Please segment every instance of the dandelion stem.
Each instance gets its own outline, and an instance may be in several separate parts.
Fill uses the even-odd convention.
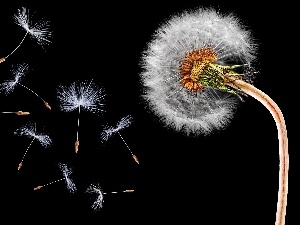
[[[79,138],[79,131],[80,117],[80,106],[79,104],[78,111],[78,115],[77,126],[77,130],[76,139],[78,142]]]
[[[26,154],[28,151],[30,147],[35,139],[35,137],[34,137],[27,148],[25,152],[21,161],[23,162],[24,159]]]
[[[29,112],[17,111],[15,112],[0,112],[1,113],[6,114],[10,114],[23,115],[29,115],[30,113]]]
[[[53,184],[60,181],[65,180],[65,176],[64,178],[59,179],[52,182],[48,183],[44,185],[43,186],[43,187],[46,186]]]
[[[4,58],[6,59],[16,51],[21,45],[25,39],[28,33],[28,31],[27,31],[24,36],[23,38],[17,47],[9,54]]]
[[[38,190],[41,189],[41,188],[55,183],[66,179],[65,177],[60,179],[59,179],[49,183],[39,186],[35,187],[34,190]]]
[[[35,95],[40,99],[41,99],[46,107],[50,110],[51,110],[51,107],[48,102],[47,102],[35,92],[31,89],[24,85],[18,82],[17,84],[18,84],[31,92]]]
[[[46,101],[42,98],[36,93],[32,90],[26,86],[18,82],[18,84],[31,92],[39,98],[44,102]]]
[[[119,131],[117,131],[117,132],[124,143],[132,155],[133,155],[133,154],[129,147],[121,135]]]
[[[136,163],[139,164],[139,161],[137,157],[135,156],[137,155],[134,155],[125,141],[121,135],[119,131],[117,131],[117,132],[124,143],[128,149]]]
[[[20,170],[23,164],[24,159],[30,147],[35,139],[35,137],[33,137],[33,138],[26,150],[23,156],[21,161],[18,166],[18,170]]]
[[[78,107],[78,113],[77,128],[76,138],[75,145],[75,152],[77,153],[79,149],[79,131],[80,117],[80,104]]]
[[[275,120],[278,132],[279,148],[280,165],[279,174],[279,183],[278,200],[277,205],[276,220],[275,225],[284,225],[285,223],[286,207],[287,203],[288,183],[289,156],[288,153],[288,140],[286,127],[283,115],[280,109],[277,105],[271,98],[261,91],[250,84],[244,81],[240,80],[236,80],[227,76],[228,80],[226,84],[234,88],[238,89],[251,96],[262,103],[270,112]]]
[[[119,192],[115,191],[109,192],[105,192],[102,194],[115,194],[123,192],[124,193],[130,193],[135,191],[132,189],[128,189],[130,190],[126,190]]]

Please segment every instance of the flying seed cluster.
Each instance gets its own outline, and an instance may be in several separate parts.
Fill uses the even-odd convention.
[[[81,111],[85,111],[100,115],[104,112],[104,89],[96,84],[93,80],[80,82],[74,82],[68,86],[60,85],[57,89],[57,97],[60,103],[59,107],[62,112],[71,112],[78,109],[77,131],[75,143],[75,151],[77,154],[79,147],[79,118]],[[15,23],[25,30],[25,34],[16,48],[4,57],[0,57],[0,63],[7,62],[9,57],[23,44],[27,36],[34,40],[43,47],[51,43],[51,33],[48,20],[43,19],[34,23],[31,20],[28,9],[22,6],[13,17]],[[29,65],[23,62],[12,66],[11,74],[14,78],[5,80],[0,85],[0,92],[8,95],[15,91],[16,87],[20,87],[30,92],[43,102],[44,106],[51,111],[51,105],[30,88],[21,83],[24,77],[29,71]],[[24,165],[25,156],[27,155],[31,147],[36,142],[45,148],[52,146],[52,136],[38,130],[37,128],[37,124],[30,121],[15,131],[14,134],[18,136],[30,138],[31,140],[24,152],[23,156],[18,165],[18,170],[20,170]],[[64,163],[59,162],[58,166],[62,176],[55,180],[45,184],[34,187],[33,190],[39,190],[49,185],[64,181],[69,192],[74,194],[77,190],[76,185],[72,177],[73,171],[72,167]],[[97,194],[97,198],[91,207],[94,211],[97,211],[103,207],[104,195],[118,193],[130,193],[135,191],[131,189],[120,191],[103,192],[99,184],[97,183],[87,186],[86,193],[90,193]],[[118,130],[128,127],[133,120],[131,116],[125,116],[118,124],[116,129],[111,132],[117,131],[130,152],[135,161],[139,164],[137,157],[132,153],[127,144],[121,135]],[[20,111],[4,111],[0,114],[14,114],[20,116],[29,116],[31,112],[19,110]],[[103,139],[103,135],[99,134],[99,138]]]

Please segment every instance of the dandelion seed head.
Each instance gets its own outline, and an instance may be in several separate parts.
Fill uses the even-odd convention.
[[[15,135],[24,136],[30,137],[34,137],[36,133],[36,124],[34,123],[28,122],[27,124],[22,126],[14,132]]]
[[[116,133],[117,132],[125,128],[130,127],[128,126],[132,123],[133,119],[130,115],[128,115],[126,116],[121,118],[119,122],[117,123],[116,127],[112,127],[112,126],[105,125],[103,130],[101,134],[101,137],[102,141],[107,141],[109,137],[110,137]]]
[[[68,167],[68,165],[66,164],[60,163],[58,164],[60,169],[63,174],[63,176],[65,180],[65,182],[70,193],[74,193],[77,189],[73,181],[70,176],[73,172],[72,168]]]
[[[238,76],[226,65],[244,65],[242,69],[251,67],[256,58],[256,47],[250,32],[244,28],[241,22],[233,14],[223,15],[213,9],[207,9],[199,8],[193,11],[186,11],[172,17],[156,30],[152,40],[148,44],[147,49],[142,53],[141,65],[143,70],[141,74],[141,82],[144,88],[143,96],[150,110],[154,112],[164,123],[166,127],[171,127],[186,134],[207,135],[216,130],[224,129],[229,123],[238,105],[238,98],[234,91],[224,85],[224,80],[219,82],[217,75],[222,72],[227,73],[233,76]],[[207,81],[207,74],[214,78]],[[250,75],[247,71],[245,75]]]
[[[13,76],[13,79],[7,80],[0,84],[0,91],[5,93],[7,95],[13,92],[15,87],[23,78],[28,72],[29,71],[29,67],[28,64],[24,63],[19,63],[21,64],[18,64],[11,69],[11,72]]]
[[[51,146],[52,143],[52,139],[48,136],[50,135],[40,134],[39,133],[35,135],[35,138],[40,142],[42,146],[47,147]]]
[[[50,22],[44,19],[39,20],[37,23],[33,24],[30,17],[29,10],[23,6],[20,10],[19,8],[17,12],[13,17],[14,19],[16,24],[22,27],[25,31],[29,33],[31,38],[35,39],[39,45],[43,47],[51,43],[51,39],[52,33],[50,30]]]
[[[96,211],[100,210],[103,206],[104,200],[104,195],[102,189],[99,184],[92,184],[86,189],[86,193],[96,194],[97,196],[91,207],[92,207],[93,210]]]
[[[130,123],[131,124],[133,120],[133,118],[129,115],[126,116],[121,118],[121,119],[118,123],[116,129],[119,130],[129,127]]]
[[[93,113],[100,114],[105,110],[103,110],[104,102],[104,98],[105,96],[103,88],[96,85],[92,80],[90,81],[78,82],[74,82],[68,87],[61,85],[59,86],[57,91],[58,93],[58,99],[60,102],[60,108],[62,111],[69,112],[79,108]]]
[[[49,136],[49,135],[39,132],[36,129],[36,124],[34,123],[28,122],[27,124],[22,126],[13,133],[16,135],[21,136],[25,136],[31,138],[35,138],[43,147],[47,147],[51,146],[52,142],[52,140]]]

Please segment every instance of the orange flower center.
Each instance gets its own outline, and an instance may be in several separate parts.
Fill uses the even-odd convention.
[[[211,63],[217,61],[217,54],[211,49],[207,47],[206,48],[202,48],[198,50],[193,50],[187,54],[182,63],[180,66],[179,71],[181,75],[181,79],[180,83],[187,89],[191,91],[200,91],[205,88],[204,87],[199,81],[204,69],[208,63]]]

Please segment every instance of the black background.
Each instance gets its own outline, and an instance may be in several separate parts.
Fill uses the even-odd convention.
[[[98,3],[87,1],[57,3],[41,1],[11,1],[1,6],[0,21],[0,57],[5,56],[15,48],[24,35],[24,30],[14,23],[12,16],[23,6],[35,12],[33,20],[43,17],[50,21],[52,33],[52,44],[43,49],[27,36],[21,47],[0,66],[0,81],[11,78],[10,71],[13,65],[26,61],[32,71],[26,75],[22,82],[51,104],[52,110],[47,110],[39,99],[19,86],[10,96],[0,95],[0,111],[30,111],[31,115],[22,117],[11,114],[0,114],[1,134],[1,185],[4,189],[1,215],[9,215],[10,221],[28,221],[34,224],[51,220],[68,222],[82,220],[86,224],[96,221],[100,224],[113,224],[117,222],[139,224],[164,222],[169,223],[180,221],[184,224],[211,224],[274,224],[277,200],[279,163],[277,131],[271,115],[263,105],[250,97],[241,103],[233,120],[227,129],[206,137],[188,137],[164,126],[153,113],[147,111],[146,106],[141,97],[142,89],[139,76],[141,69],[139,65],[142,52],[161,23],[174,13],[201,6],[213,6],[224,12],[233,12],[251,29],[259,47],[259,75],[256,79],[254,85],[269,95],[279,106],[284,114],[288,130],[291,125],[290,113],[292,90],[290,77],[294,71],[291,62],[293,50],[293,31],[282,24],[294,25],[290,6],[273,4],[266,7],[250,2],[185,1],[161,4],[153,2],[123,3],[114,2]],[[80,117],[80,146],[78,154],[74,153],[74,142],[76,137],[77,111],[66,113],[59,110],[59,103],[56,98],[56,89],[59,84],[69,85],[72,81],[93,79],[105,89],[105,113],[99,116],[83,111]],[[27,153],[22,169],[17,171],[18,164],[30,142],[29,138],[14,136],[14,131],[29,121],[37,123],[38,129],[44,127],[53,140],[53,145],[46,150],[35,141]],[[102,145],[100,135],[104,124],[115,124],[122,116],[131,115],[134,119],[132,126],[120,131],[127,143],[140,160],[140,166],[135,163],[126,147],[118,136],[111,137],[106,144]],[[135,189],[134,193],[109,194],[105,196],[104,207],[96,213],[91,210],[92,199],[84,191],[92,183],[99,183],[105,192]],[[78,191],[71,195],[62,181],[36,191],[32,188],[62,178],[57,163],[66,163],[74,169],[73,178]],[[291,163],[289,193],[286,223],[293,225],[294,209],[288,206],[295,202],[293,180],[292,150],[290,150]]]

